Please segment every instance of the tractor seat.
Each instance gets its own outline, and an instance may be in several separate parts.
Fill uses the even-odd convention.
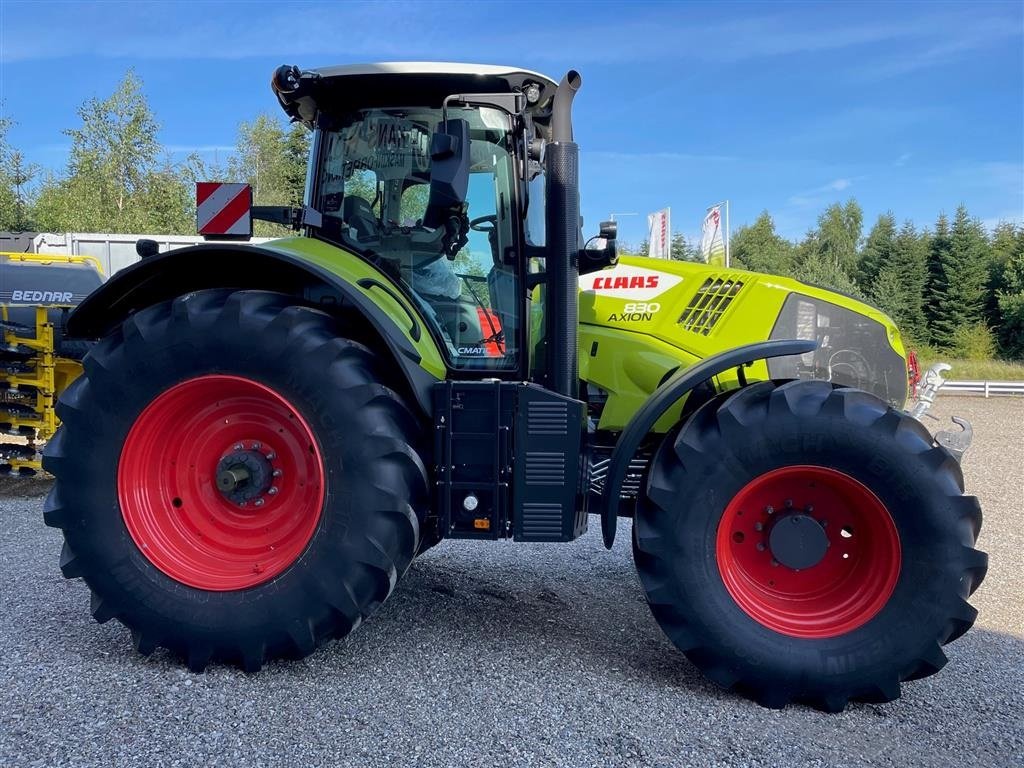
[[[342,220],[355,234],[357,239],[361,241],[378,239],[380,234],[378,221],[369,202],[359,196],[346,196],[343,200],[341,210]]]

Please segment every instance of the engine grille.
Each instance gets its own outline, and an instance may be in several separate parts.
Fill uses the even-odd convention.
[[[743,282],[732,275],[724,274],[717,274],[706,279],[681,314],[678,322],[685,329],[694,333],[707,336],[723,317],[743,286]]]

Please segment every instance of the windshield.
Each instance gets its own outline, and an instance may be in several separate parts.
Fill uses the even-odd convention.
[[[512,203],[514,193],[513,162],[509,152],[509,124],[503,112],[487,108],[448,109],[448,117],[467,120],[470,130],[471,165],[466,210],[446,212],[444,225],[434,228],[423,225],[429,198],[431,138],[442,118],[440,108],[367,109],[348,116],[339,129],[324,132],[316,207],[323,215],[322,234],[367,258],[406,287],[444,344],[455,368],[511,369],[518,367],[518,300]]]

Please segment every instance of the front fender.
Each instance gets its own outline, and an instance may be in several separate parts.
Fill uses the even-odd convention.
[[[658,388],[635,413],[621,433],[612,452],[600,504],[603,542],[610,550],[615,538],[622,486],[632,460],[644,439],[651,431],[658,420],[681,398],[701,383],[728,370],[759,360],[811,352],[818,347],[816,340],[775,340],[745,345],[711,356],[692,366],[681,370]]]
[[[444,361],[417,308],[395,288],[391,278],[364,261],[324,243],[306,238],[294,238],[260,245],[206,244],[174,250],[151,257],[118,272],[80,303],[68,319],[67,335],[84,339],[98,339],[108,334],[133,312],[193,291],[220,288],[243,290],[268,290],[293,295],[326,311],[353,310],[363,317],[394,358],[424,413],[431,413],[430,387],[445,376]]]

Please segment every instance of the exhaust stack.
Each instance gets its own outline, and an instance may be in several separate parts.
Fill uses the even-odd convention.
[[[552,103],[551,139],[545,150],[546,190],[546,268],[548,297],[546,311],[549,386],[553,391],[574,398],[579,396],[577,346],[578,324],[578,262],[580,219],[578,146],[573,140],[571,111],[573,100],[583,81],[578,72],[570,69],[559,83]]]

